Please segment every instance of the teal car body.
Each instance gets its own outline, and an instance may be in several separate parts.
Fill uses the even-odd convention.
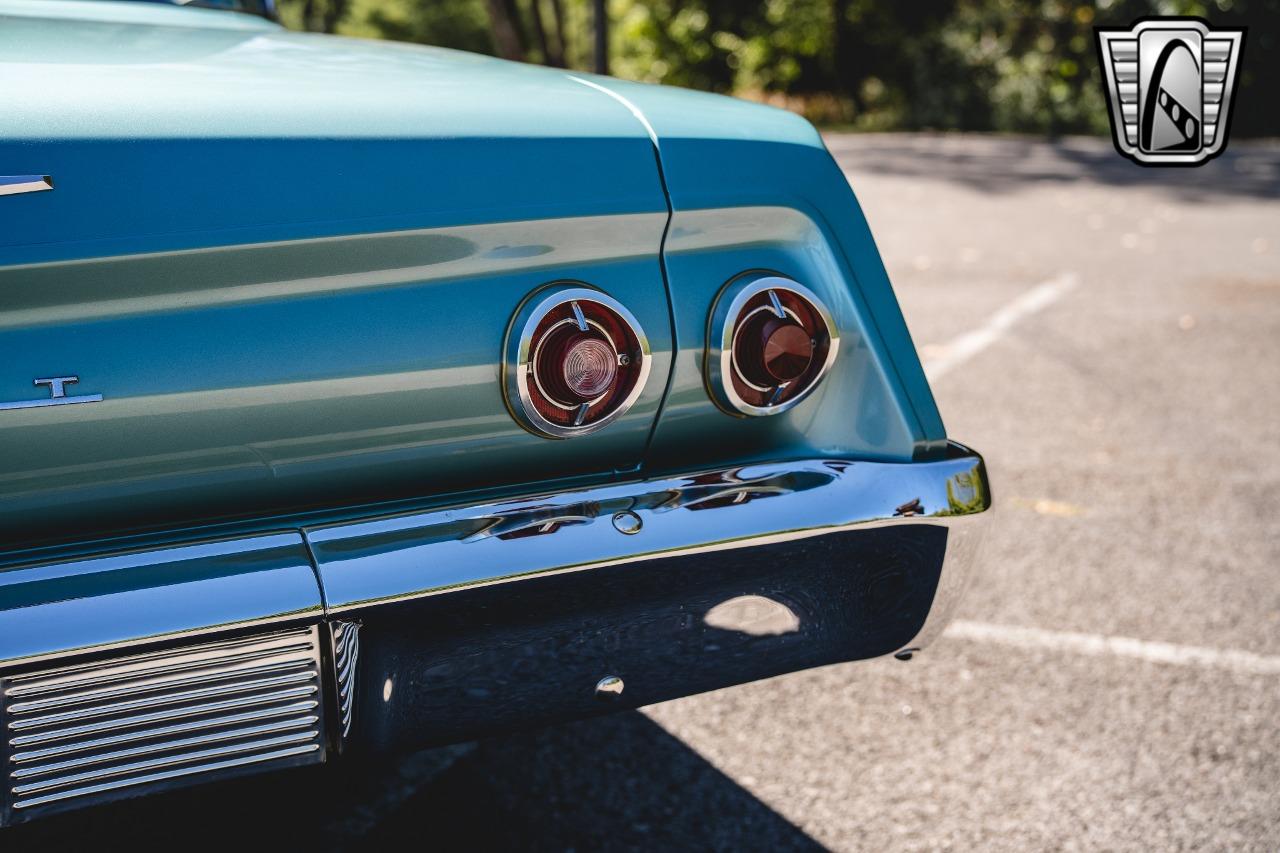
[[[356,713],[354,639],[362,629],[375,692],[369,708],[391,707],[392,664],[377,653],[447,660],[454,652],[411,638],[441,592],[559,571],[721,550],[717,543],[843,531],[855,523],[980,515],[990,501],[980,457],[949,442],[863,213],[819,136],[802,118],[753,103],[436,49],[294,33],[252,15],[140,3],[0,0],[0,175],[51,177],[52,189],[0,196],[0,404],[48,395],[38,378],[77,377],[66,393],[102,397],[93,403],[0,409],[0,636],[0,694],[12,731],[24,712],[21,685],[53,668],[180,651],[185,643],[234,643],[272,631],[306,632],[319,698],[314,749],[256,760],[259,767],[326,759],[342,752]],[[521,301],[552,282],[586,283],[626,307],[646,336],[652,367],[632,406],[603,430],[553,441],[521,426],[502,387],[504,339]],[[804,401],[771,417],[730,417],[708,393],[709,316],[726,283],[753,271],[802,283],[823,302],[840,333],[829,371]],[[936,571],[901,638],[754,671],[638,694],[623,707],[823,662],[920,647],[914,639],[940,609]],[[467,717],[454,694],[406,691],[394,718],[363,714],[376,747],[415,744],[396,723],[432,707],[435,719]],[[838,487],[860,512],[772,528],[765,495],[807,496]],[[0,793],[0,823],[98,797],[53,774],[50,784]],[[742,520],[703,494],[698,526],[642,544],[695,503],[653,495],[689,494],[709,483],[729,483]],[[526,723],[584,714],[532,696]],[[174,781],[151,770],[118,787],[134,794]],[[546,636],[590,636],[577,609]],[[416,745],[484,734],[458,722]],[[477,604],[459,600],[433,624],[446,624]],[[198,779],[209,761],[170,758]],[[363,610],[377,603],[400,608],[384,621]],[[466,542],[455,562],[432,544]],[[549,532],[532,540],[484,530]],[[701,481],[695,472],[740,472]]]

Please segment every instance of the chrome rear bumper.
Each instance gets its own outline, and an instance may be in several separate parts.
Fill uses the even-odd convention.
[[[957,445],[945,460],[911,464],[818,460],[764,464],[467,507],[409,513],[233,540],[0,570],[0,697],[4,734],[0,757],[11,755],[22,720],[4,691],[52,670],[75,666],[87,684],[145,653],[196,650],[213,643],[317,626],[324,651],[324,709],[313,714],[326,729],[326,744],[305,754],[315,762],[335,751],[380,751],[428,745],[640,705],[804,668],[923,648],[941,632],[968,583],[991,498],[981,457]],[[187,759],[160,744],[146,758],[166,768],[166,778],[84,794],[85,803],[201,779],[200,771],[168,773]],[[39,804],[16,814],[20,780],[9,773],[0,789],[0,822],[41,813]],[[242,673],[208,678],[237,696]],[[151,687],[141,682],[128,695],[146,698]],[[112,696],[112,689],[91,683],[94,697]]]

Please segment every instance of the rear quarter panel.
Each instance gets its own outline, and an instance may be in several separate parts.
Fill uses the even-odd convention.
[[[870,230],[848,182],[809,123],[794,114],[734,99],[671,88],[594,78],[634,105],[645,116],[657,138],[673,215],[663,253],[672,297],[677,350],[668,400],[647,460],[655,468],[678,468],[697,459],[710,462],[740,458],[829,456],[901,460],[941,457],[945,452],[945,430]],[[771,270],[794,278],[828,301],[842,334],[840,357],[813,396],[782,416],[736,419],[717,410],[704,391],[702,364],[706,347],[708,314],[719,289],[734,276],[749,269]]]

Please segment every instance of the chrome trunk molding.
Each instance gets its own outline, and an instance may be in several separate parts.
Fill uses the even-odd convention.
[[[974,451],[952,444],[949,459],[915,463],[804,460],[748,466],[469,507],[401,514],[358,522],[308,528],[304,532],[315,559],[330,614],[352,613],[375,606],[541,576],[657,559],[752,547],[887,525],[929,525],[949,528],[946,568],[927,622],[908,648],[920,648],[938,636],[967,585],[991,500],[983,459]],[[640,521],[624,535],[611,521],[619,513],[630,513]]]
[[[945,574],[921,642],[934,638],[966,585],[991,497],[981,456],[954,443],[947,459],[920,463],[805,460],[760,464],[465,507],[405,513],[303,530],[18,566],[0,570],[0,673],[11,673],[46,663],[151,644],[173,643],[217,632],[246,632],[310,624],[379,604],[449,593],[456,590],[611,565],[749,547],[883,525],[928,524],[951,530]],[[335,652],[354,657],[359,645],[356,629],[341,644],[334,632]]]
[[[219,631],[254,631],[319,621],[323,609],[314,571],[302,537],[297,533],[279,533],[21,566],[0,571],[0,672],[79,655],[133,647],[145,643],[187,639]]]
[[[52,190],[54,185],[51,177],[47,175],[17,175],[15,176],[0,176],[0,196],[14,194],[21,194]]]

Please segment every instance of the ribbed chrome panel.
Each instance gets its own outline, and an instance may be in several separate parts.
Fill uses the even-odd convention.
[[[1116,83],[1117,94],[1123,117],[1122,127],[1124,135],[1130,145],[1137,145],[1138,123],[1138,38],[1126,39],[1112,38],[1103,43],[1109,45]]]
[[[354,698],[359,656],[359,623],[336,621],[331,623],[336,688],[340,736],[345,739],[350,732],[353,720]]]
[[[0,718],[3,722],[5,759],[2,822],[18,821],[33,811],[81,804],[136,792],[143,787],[173,786],[256,769],[323,761],[323,721],[318,628],[313,627],[150,654],[118,657],[86,665],[10,676],[0,680]]]

